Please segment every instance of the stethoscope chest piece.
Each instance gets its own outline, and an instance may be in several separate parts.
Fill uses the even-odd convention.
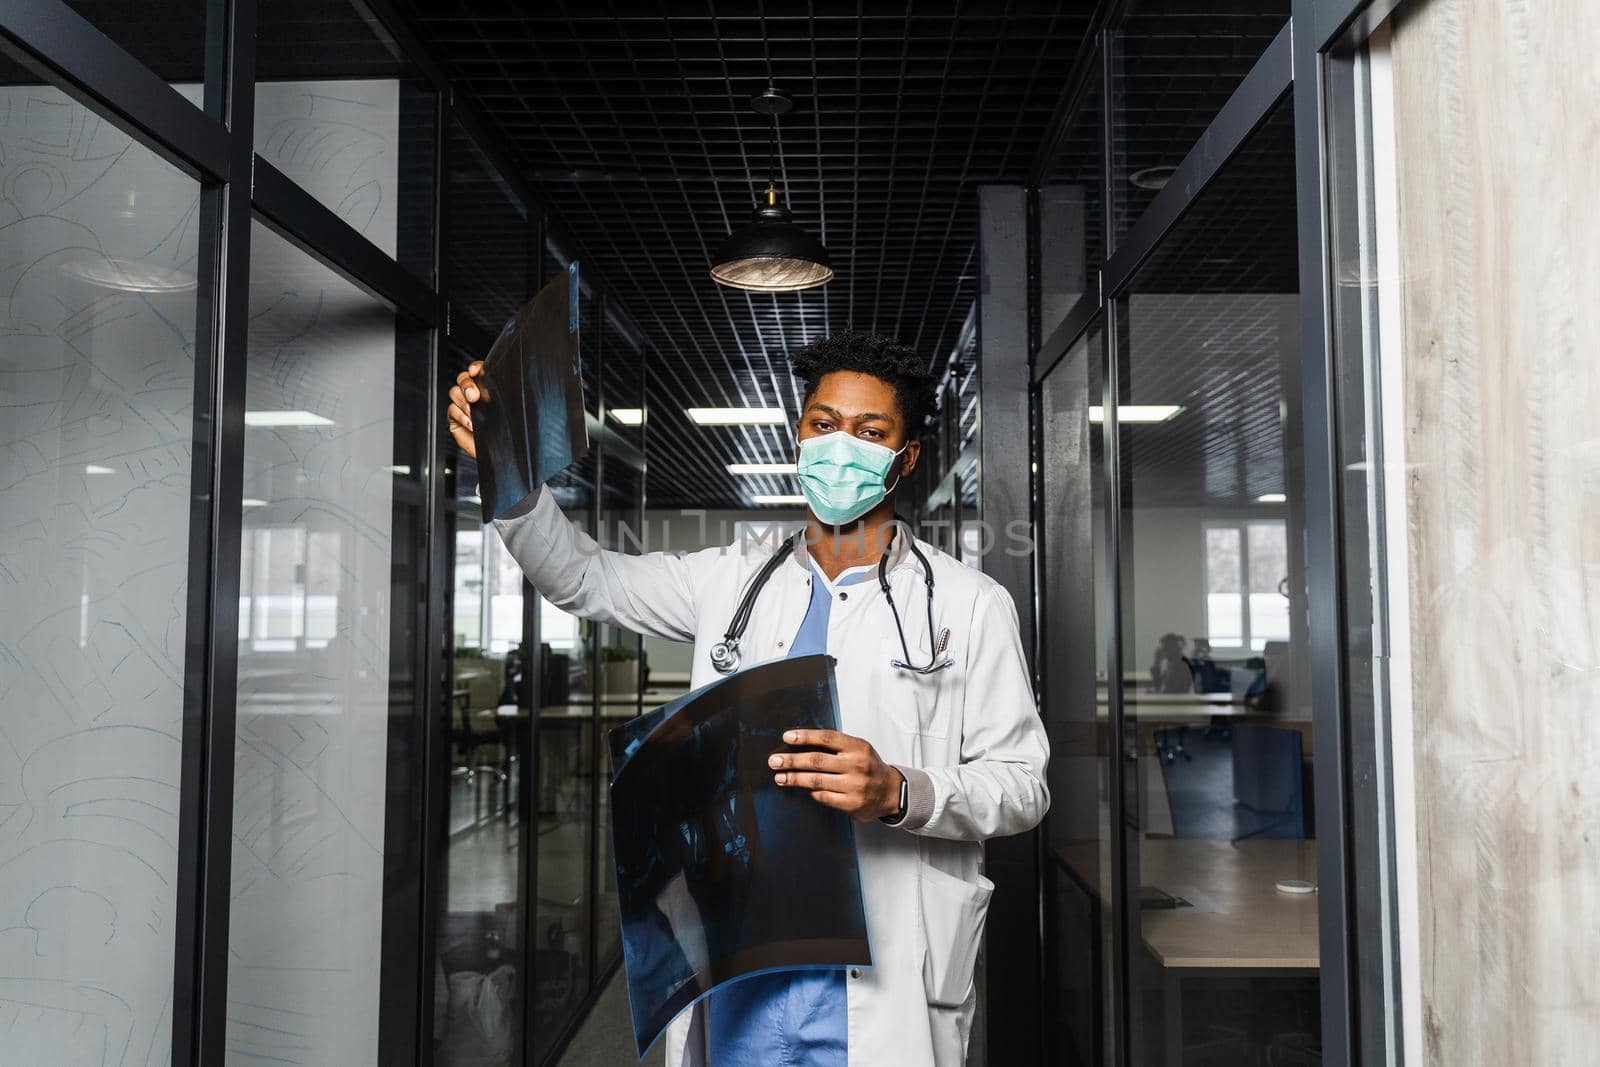
[[[709,655],[714,669],[719,673],[725,675],[731,674],[738,669],[740,658],[738,646],[740,642],[736,640],[719,642],[711,647]]]

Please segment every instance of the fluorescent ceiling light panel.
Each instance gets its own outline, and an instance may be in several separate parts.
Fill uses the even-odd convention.
[[[107,475],[115,473],[113,469],[106,466],[90,464],[85,467],[85,473],[92,475]]]
[[[256,498],[244,498],[241,502],[243,507],[257,507],[266,506],[268,501]]]
[[[1260,495],[1257,499],[1259,503],[1282,503],[1286,502],[1286,495],[1282,493],[1268,493]]]
[[[792,462],[783,463],[765,462],[757,463],[733,463],[727,464],[726,469],[729,474],[736,475],[791,475],[796,473],[797,465]]]
[[[802,495],[796,494],[790,495],[756,494],[751,498],[754,503],[760,505],[802,505],[806,503],[806,498]]]
[[[743,407],[739,408],[686,408],[686,415],[698,425],[774,425],[787,423],[788,419],[782,408],[764,408]]]
[[[643,409],[631,408],[614,408],[609,411],[610,416],[618,423],[629,426],[639,426],[645,421],[645,413]]]
[[[1181,412],[1183,408],[1177,405],[1118,405],[1117,412],[1119,423],[1157,423],[1167,421]],[[1094,405],[1089,408],[1089,418],[1092,423],[1101,423],[1105,420],[1102,406]]]
[[[333,420],[308,411],[298,410],[263,410],[259,411],[246,411],[245,416],[246,426],[267,427],[300,427],[333,425]]]

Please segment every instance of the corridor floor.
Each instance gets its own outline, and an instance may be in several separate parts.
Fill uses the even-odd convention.
[[[590,1013],[559,1060],[558,1067],[622,1067],[639,1062],[650,1067],[662,1067],[665,1063],[664,1044],[659,1041],[643,1061],[637,1061],[634,1049],[625,976],[619,968],[609,980]]]

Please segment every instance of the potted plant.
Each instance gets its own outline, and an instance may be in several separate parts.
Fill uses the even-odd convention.
[[[606,646],[600,652],[604,692],[610,694],[635,694],[639,687],[639,666],[637,649],[631,647]]]

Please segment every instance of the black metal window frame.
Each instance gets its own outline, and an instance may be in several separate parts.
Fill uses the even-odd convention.
[[[1318,593],[1308,601],[1313,740],[1319,763],[1315,784],[1319,897],[1320,987],[1323,1063],[1402,1063],[1401,1027],[1419,1023],[1402,1018],[1398,982],[1373,978],[1371,962],[1390,937],[1378,913],[1393,913],[1393,899],[1356,912],[1356,869],[1373,867],[1372,855],[1391,850],[1392,796],[1355,798],[1373,778],[1370,762],[1383,747],[1371,723],[1352,720],[1347,693],[1347,640],[1338,462],[1337,359],[1332,338],[1330,220],[1331,147],[1328,125],[1328,75],[1400,6],[1401,0],[1292,0],[1290,18],[1151,203],[1108,253],[1084,295],[1046,335],[1038,321],[1040,242],[1037,209],[1030,229],[1034,328],[1030,422],[1037,442],[1044,378],[1093,329],[1101,329],[1103,483],[1106,493],[1104,570],[1096,576],[1107,587],[1106,632],[1121,635],[1121,483],[1117,451],[1118,344],[1125,343],[1126,325],[1115,312],[1139,268],[1274,109],[1287,98],[1293,105],[1300,297],[1299,311],[1307,585]],[[1030,176],[1034,194],[1046,179],[1069,129],[1098,79],[1101,217],[1108,237],[1115,221],[1114,145],[1116,21],[1126,4],[1113,0],[1100,11],[1077,79],[1064,95]],[[1135,919],[1124,906],[1113,928],[1112,1033],[1107,1063],[1128,1064],[1131,989],[1125,963]],[[1122,832],[1113,832],[1110,843],[1114,901],[1129,900],[1128,859]],[[1110,751],[1123,752],[1124,701],[1120,686],[1109,687]],[[1113,757],[1109,767],[1111,796],[1124,796],[1122,761]],[[1122,674],[1120,642],[1111,641],[1106,668],[1112,678]],[[1041,497],[1035,473],[1033,524],[1036,538],[1042,529]],[[1049,934],[1048,908],[1043,909],[1043,934]]]
[[[446,131],[453,120],[464,127],[530,220],[530,264],[542,264],[545,238],[558,229],[471,105],[456,98],[445,72],[386,0],[346,0],[433,98],[432,242],[426,277],[407,269],[254,150],[259,0],[211,0],[207,7],[204,107],[197,107],[64,0],[0,0],[0,49],[201,183],[201,216],[189,537],[171,1054],[178,1067],[217,1064],[227,1059],[225,1042],[238,660],[238,615],[248,304],[251,232],[258,221],[388,306],[410,326],[428,330],[428,411],[440,411],[451,348],[484,351],[482,332],[452,313],[443,263],[448,230],[445,196]],[[427,617],[414,651],[425,675],[409,740],[424,769],[426,825],[416,827],[421,865],[414,889],[392,915],[386,886],[379,1016],[380,1062],[431,1062],[437,900],[444,886],[448,757],[443,728],[447,594],[440,587],[452,541],[440,535],[446,512],[443,461],[448,440],[441,419],[428,419],[423,473]],[[636,322],[609,292],[601,272],[585,262],[585,289],[602,304],[604,318],[640,347],[648,344]],[[612,457],[643,471],[643,451],[613,440]],[[532,1019],[531,982],[519,1008]],[[523,802],[531,800],[530,774],[522,775]],[[616,961],[597,973],[590,999]],[[395,950],[412,957],[390,966]],[[531,860],[520,876],[532,886]],[[526,613],[537,627],[536,599]]]

